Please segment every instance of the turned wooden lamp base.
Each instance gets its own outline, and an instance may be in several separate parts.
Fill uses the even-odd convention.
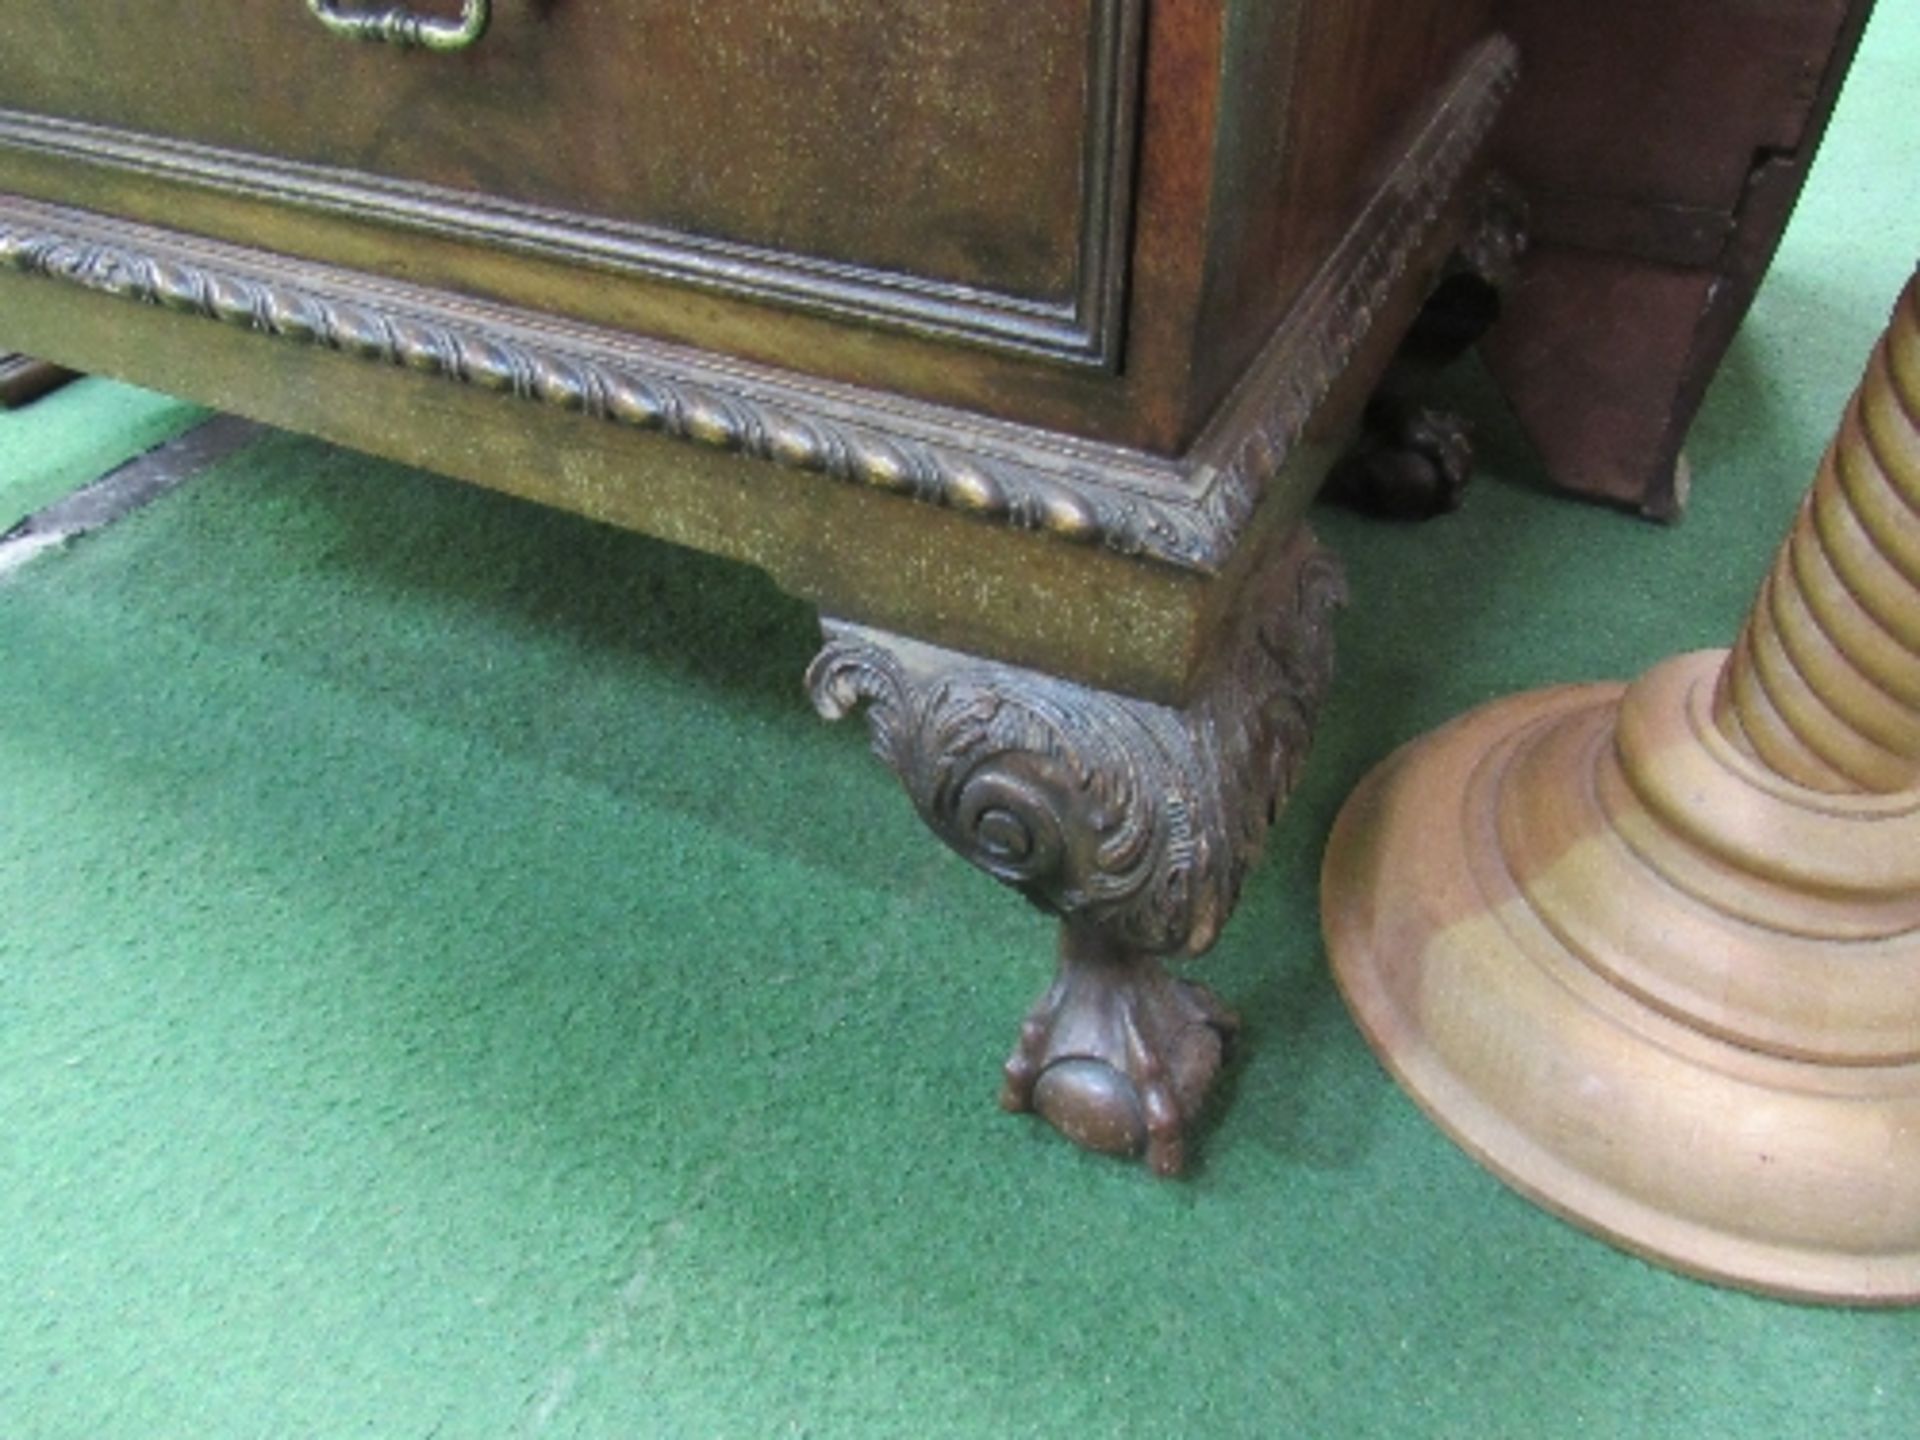
[[[1910,888],[1903,936],[1866,938],[1872,928],[1810,903],[1803,935],[1771,930],[1767,903],[1790,904],[1794,885],[1743,872],[1654,811],[1624,782],[1614,744],[1623,686],[1552,689],[1492,704],[1399,752],[1357,790],[1336,825],[1323,876],[1323,916],[1338,983],[1372,1047],[1428,1114],[1477,1160],[1544,1207],[1629,1249],[1700,1277],[1799,1299],[1888,1304],[1920,1302],[1920,1058],[1898,1058],[1901,1023],[1912,1039],[1920,990]],[[1780,826],[1887,829],[1888,861],[1920,865],[1920,810],[1911,796],[1896,813],[1882,797],[1832,797],[1855,807],[1795,815],[1792,795],[1702,722],[1721,656],[1683,656],[1643,678],[1626,702],[1666,748],[1666,781],[1678,788],[1705,778]],[[1797,1056],[1790,1009],[1827,964],[1873,969],[1895,997],[1875,996],[1804,1037],[1850,1058]],[[1758,912],[1743,918],[1689,892],[1688,884]]]
[[[1480,1161],[1543,1206],[1628,1248],[1702,1277],[1795,1298],[1861,1304],[1920,1303],[1920,278],[1909,284],[1734,650],[1674,657],[1628,685],[1568,687],[1497,701],[1404,748],[1361,785],[1336,824],[1323,875],[1323,921],[1336,975],[1358,1021],[1385,1063],[1438,1123]]]

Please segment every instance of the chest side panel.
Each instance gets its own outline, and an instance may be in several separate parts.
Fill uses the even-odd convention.
[[[1226,53],[1228,110],[1219,127],[1208,269],[1189,423],[1197,423],[1219,399],[1404,155],[1412,134],[1458,82],[1462,63],[1494,33],[1489,0],[1279,0],[1236,10]]]

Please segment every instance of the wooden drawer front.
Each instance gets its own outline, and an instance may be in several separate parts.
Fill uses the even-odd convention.
[[[997,346],[1097,365],[1114,360],[1139,22],[1139,0],[495,0],[490,28],[469,50],[440,54],[330,36],[299,0],[10,0],[0,7],[0,189],[9,146],[439,234]],[[454,0],[416,0],[423,13],[455,16]]]

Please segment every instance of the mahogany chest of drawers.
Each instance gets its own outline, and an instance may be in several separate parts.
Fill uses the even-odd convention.
[[[828,618],[808,686],[824,714],[867,705],[877,747],[939,836],[1064,919],[1061,975],[1023,1028],[1004,1093],[1083,1141],[1174,1168],[1232,1019],[1204,989],[1167,976],[1159,956],[1203,951],[1218,933],[1304,750],[1327,671],[1338,571],[1299,526],[1302,509],[1443,262],[1472,221],[1482,153],[1517,63],[1480,0],[418,0],[417,10],[354,9],[352,0],[15,0],[0,9],[0,346],[127,379],[758,565]]]

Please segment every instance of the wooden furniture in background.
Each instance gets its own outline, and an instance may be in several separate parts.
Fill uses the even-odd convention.
[[[1497,140],[1499,162],[1528,200],[1531,246],[1484,354],[1555,483],[1663,520],[1677,517],[1685,503],[1686,476],[1681,447],[1698,407],[1771,258],[1803,183],[1871,7],[1871,0],[1638,0],[1586,5],[1559,0],[1499,0],[1496,18],[1524,55],[1523,75]]]

